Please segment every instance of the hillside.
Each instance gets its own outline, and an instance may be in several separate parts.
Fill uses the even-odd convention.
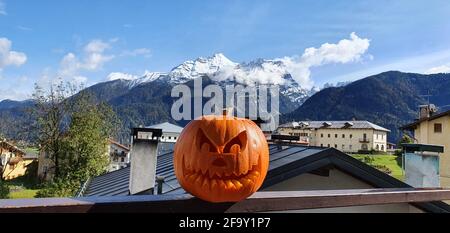
[[[443,110],[448,108],[450,104],[450,74],[440,74],[426,75],[393,71],[389,71],[365,78],[354,82],[342,87],[332,87],[324,89],[315,94],[305,101],[303,105],[291,113],[282,116],[282,122],[305,120],[346,120],[354,118],[362,120],[367,120],[387,128],[391,130],[388,140],[392,142],[396,142],[401,134],[398,127],[417,118],[418,105],[427,103],[429,98],[430,103],[433,103]],[[428,94],[431,96],[424,96]]]

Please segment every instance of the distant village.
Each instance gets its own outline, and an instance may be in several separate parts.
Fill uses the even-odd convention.
[[[450,111],[439,113],[433,104],[419,106],[417,119],[411,119],[411,123],[400,127],[411,141],[403,142],[388,142],[388,129],[368,121],[351,119],[344,121],[313,121],[299,120],[282,124],[274,132],[264,132],[270,147],[270,167],[262,191],[322,190],[382,188],[403,188],[450,187]],[[174,145],[184,128],[168,122],[138,128],[134,128],[130,144],[122,144],[109,138],[108,149],[109,165],[107,171],[102,175],[90,178],[84,182],[77,193],[77,197],[103,197],[112,196],[180,194],[185,193],[176,180],[172,161]],[[0,145],[2,180],[13,181],[24,176],[33,176],[42,181],[51,180],[54,173],[53,164],[44,151],[21,148],[6,139],[1,139]],[[374,211],[387,212],[429,212],[450,211],[450,207],[444,202],[407,203],[384,205],[370,205],[353,207],[352,211],[370,212]],[[400,175],[395,176],[389,166],[384,169],[374,162],[382,156],[391,156],[400,168]],[[338,208],[328,211],[346,211],[350,209]],[[137,144],[142,141],[149,140],[147,144]]]

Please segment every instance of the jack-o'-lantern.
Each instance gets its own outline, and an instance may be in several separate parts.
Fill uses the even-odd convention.
[[[176,176],[180,184],[186,191],[199,198],[211,202],[236,202],[246,198],[258,190],[261,186],[267,173],[269,162],[269,152],[267,142],[262,131],[253,121],[226,115],[216,116],[209,115],[201,117],[190,122],[181,133],[174,148],[174,167]]]

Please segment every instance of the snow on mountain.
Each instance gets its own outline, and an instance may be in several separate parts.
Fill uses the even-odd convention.
[[[288,97],[292,102],[301,103],[315,92],[313,89],[309,90],[302,88],[292,77],[288,71],[285,63],[281,60],[273,60],[259,59],[246,63],[237,63],[232,61],[219,52],[209,57],[200,57],[194,60],[188,60],[177,66],[167,73],[161,72],[150,72],[146,71],[144,75],[140,77],[128,74],[118,73],[113,73],[108,76],[110,80],[114,80],[119,79],[128,80],[130,89],[144,83],[152,82],[159,79],[175,85],[189,81],[203,76],[207,76],[217,82],[225,84],[231,81],[247,85],[255,84],[271,84],[280,85],[280,93]]]
[[[226,57],[222,53],[217,53],[210,57],[205,58],[201,57],[193,61],[191,60],[187,61],[176,67],[171,70],[168,75],[169,79],[172,83],[183,83],[190,80],[194,79],[202,75],[210,76],[214,76],[214,74],[222,70],[234,69],[238,64],[233,62]]]
[[[349,81],[340,81],[342,82],[332,83],[328,83],[328,82],[324,84],[322,89],[324,89],[332,87],[342,87],[346,86],[351,83],[353,82]]]
[[[132,88],[141,84],[151,82],[156,80],[167,75],[167,73],[159,72],[153,72],[145,71],[144,75],[142,77],[134,79],[129,83],[129,87]]]
[[[110,73],[107,78],[109,81],[118,80],[134,80],[138,78],[136,75],[129,74],[125,73],[117,72],[112,72],[114,73]]]

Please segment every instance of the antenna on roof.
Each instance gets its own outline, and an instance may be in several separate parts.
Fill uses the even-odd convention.
[[[427,101],[427,103],[425,104],[429,105],[430,103],[430,97],[433,95],[431,95],[429,90],[427,90],[427,94],[425,95],[419,95],[419,97],[426,97]]]

